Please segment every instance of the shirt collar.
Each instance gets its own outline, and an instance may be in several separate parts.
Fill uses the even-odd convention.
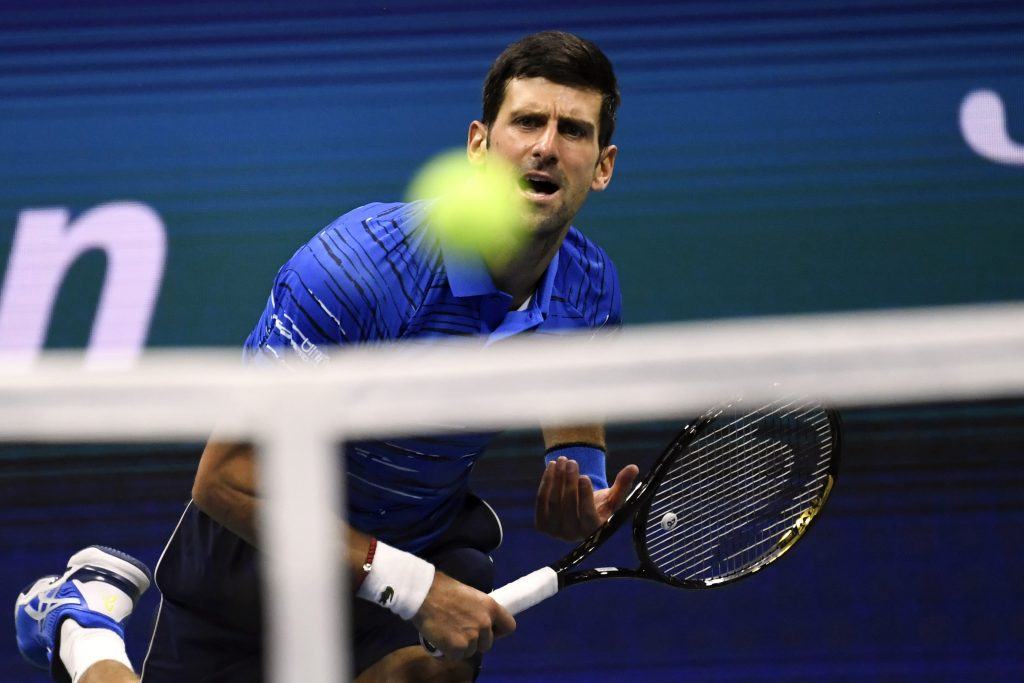
[[[449,285],[453,294],[458,297],[463,298],[496,294],[506,294],[497,288],[482,258],[477,254],[453,249],[442,241],[441,250]],[[530,303],[529,309],[534,309],[546,316],[548,312],[557,274],[561,249],[555,253],[544,274]]]
[[[558,269],[561,248],[556,252],[543,276],[537,289],[530,307],[535,309],[545,316],[547,316],[554,287],[556,274]]]
[[[455,249],[445,244],[442,239],[441,244],[441,251],[447,277],[452,293],[456,296],[462,298],[499,293],[482,258],[477,254]]]

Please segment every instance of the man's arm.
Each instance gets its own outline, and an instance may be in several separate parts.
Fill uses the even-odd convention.
[[[550,449],[559,445],[571,443],[587,443],[606,448],[606,437],[604,424],[590,424],[588,425],[556,426],[542,426],[542,432],[546,448]]]
[[[581,475],[579,463],[569,458],[560,457],[548,464],[542,476],[536,501],[535,524],[537,529],[562,540],[575,541],[584,538],[602,525],[621,504],[631,489],[639,470],[636,465],[628,465],[619,472],[611,486],[595,491],[589,476]],[[546,426],[542,428],[546,448],[550,450],[567,444],[586,444],[604,450],[606,444],[604,425],[595,424],[575,426]]]
[[[258,473],[255,451],[251,444],[238,442],[211,440],[206,446],[201,458],[192,491],[193,500],[198,508],[229,530],[253,546],[258,546],[257,516],[258,512],[257,483]],[[359,576],[369,548],[370,538],[340,521],[347,541],[344,551],[346,565],[354,578]]]
[[[487,595],[455,580],[440,572],[435,572],[433,582],[421,606],[411,620],[421,633],[450,657],[458,659],[489,650],[495,638],[514,632],[515,622],[511,615]],[[192,492],[196,506],[219,523],[254,546],[258,546],[257,516],[260,503],[257,493],[257,469],[254,449],[250,444],[210,440],[203,453]],[[358,581],[368,554],[371,537],[339,521],[346,543],[343,553],[343,559],[354,581]]]

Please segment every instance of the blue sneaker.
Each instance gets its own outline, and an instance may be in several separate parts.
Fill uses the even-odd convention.
[[[20,593],[15,606],[15,623],[18,648],[24,658],[39,668],[50,668],[66,677],[59,657],[54,657],[59,650],[60,624],[69,617],[85,628],[108,628],[124,638],[124,625],[141,595],[148,589],[152,581],[150,570],[140,561],[118,550],[101,546],[90,546],[76,553],[69,559],[66,571],[62,576],[47,576],[39,579]]]

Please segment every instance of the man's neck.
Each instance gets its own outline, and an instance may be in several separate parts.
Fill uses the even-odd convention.
[[[526,243],[513,252],[502,252],[484,256],[484,260],[495,284],[498,288],[512,296],[510,310],[516,310],[527,300],[537,287],[541,279],[561,245],[568,230],[568,224],[560,232],[544,236],[531,237]]]

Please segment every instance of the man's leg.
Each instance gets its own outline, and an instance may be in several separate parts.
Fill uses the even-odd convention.
[[[148,651],[141,670],[144,683],[180,683],[188,681],[214,681],[218,683],[258,683],[263,680],[262,665],[262,641],[258,633],[251,633],[196,612],[165,596],[161,600]]]
[[[421,645],[417,645],[403,648],[390,653],[366,669],[355,679],[356,683],[400,683],[404,682],[445,683],[470,683],[475,680],[479,670],[479,658],[457,661],[438,659],[426,654]]]
[[[117,662],[107,660],[99,662],[87,669],[80,679],[80,683],[138,683],[139,679],[132,670]]]
[[[63,683],[133,683],[138,680],[133,673],[125,650],[123,628],[138,599],[152,583],[148,567],[134,558],[111,548],[91,546],[72,555],[64,575],[43,577],[27,588],[17,599],[15,613],[17,642],[22,655],[32,664],[49,669],[54,680]]]

